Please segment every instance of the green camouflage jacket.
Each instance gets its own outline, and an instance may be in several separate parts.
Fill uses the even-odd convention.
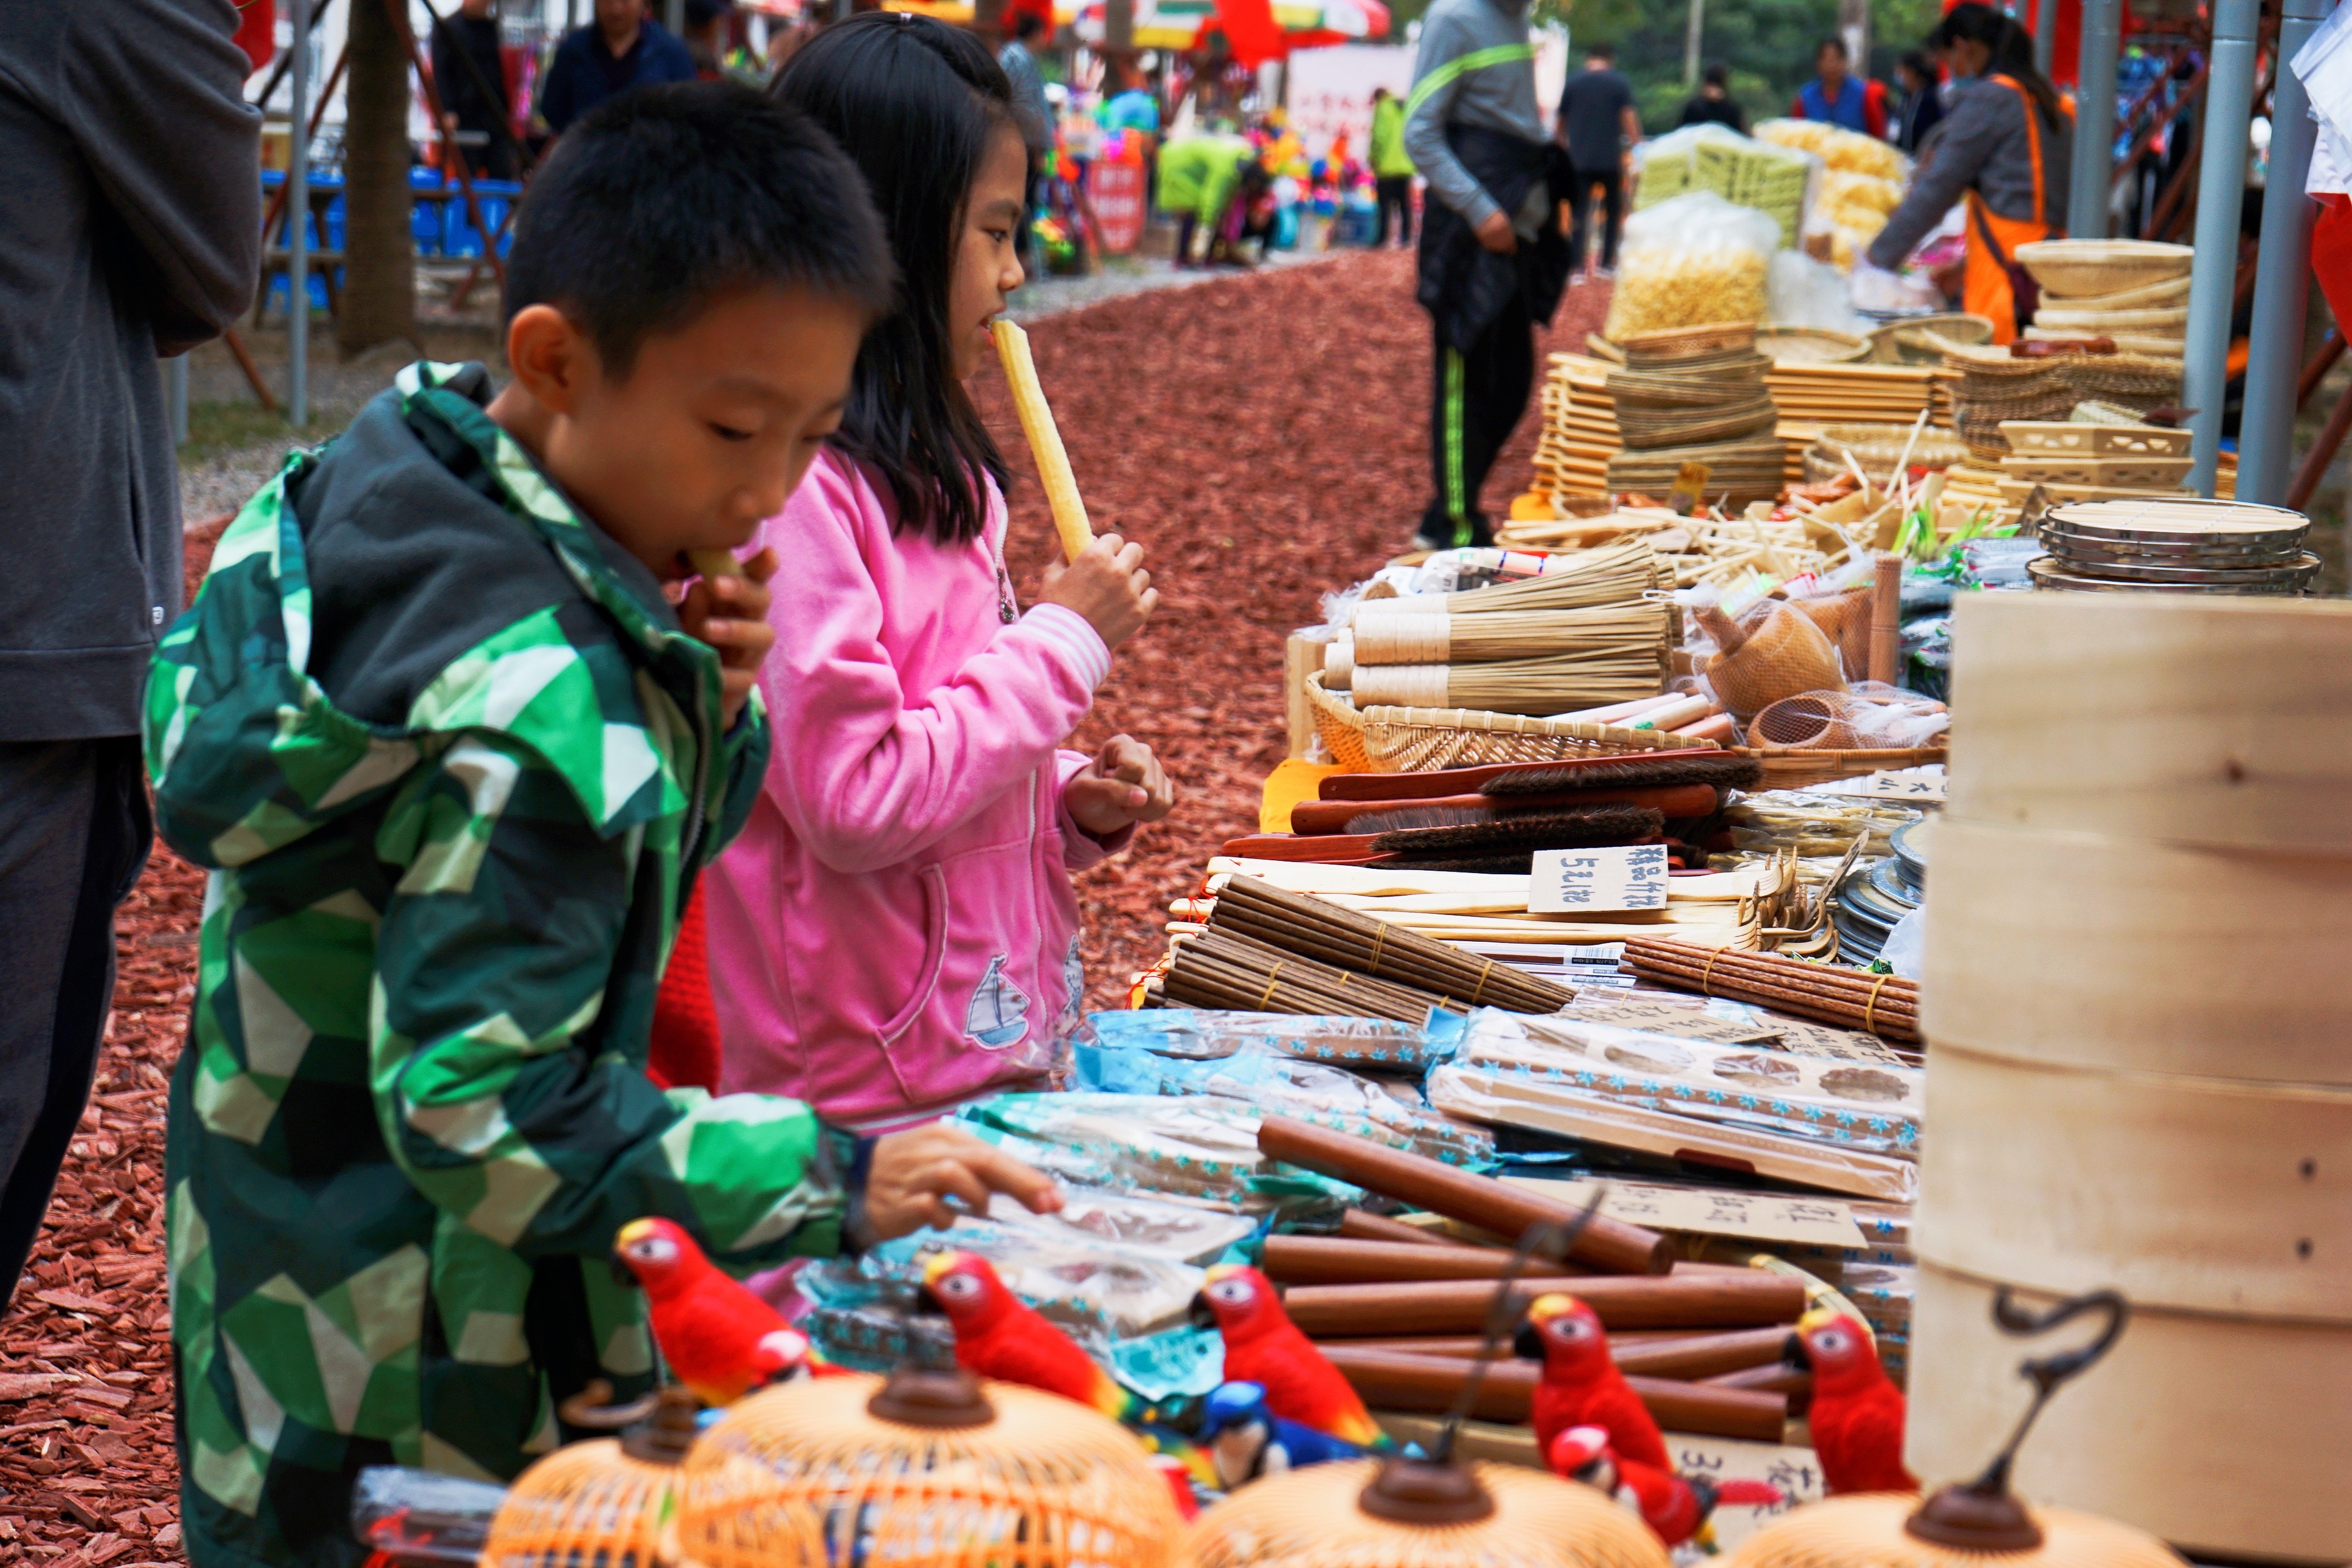
[[[416,365],[320,454],[297,454],[226,531],[199,598],[160,643],[148,697],[147,745],[160,829],[177,852],[209,869],[191,1038],[173,1080],[166,1182],[185,1538],[194,1568],[358,1562],[344,1514],[355,1469],[388,1461],[504,1479],[557,1439],[551,1405],[601,1375],[627,1396],[655,1372],[641,1295],[614,1283],[606,1259],[616,1228],[644,1214],[672,1217],[736,1265],[837,1249],[847,1145],[794,1101],[658,1091],[642,1072],[657,984],[693,875],[742,824],[767,760],[767,724],[756,706],[721,739],[718,657],[682,632],[654,576],[593,528],[483,412],[489,382],[481,369]]]

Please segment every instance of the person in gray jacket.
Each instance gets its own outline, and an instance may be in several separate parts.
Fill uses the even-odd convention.
[[[1403,134],[1404,150],[1431,187],[1420,242],[1417,299],[1433,317],[1435,336],[1431,441],[1435,490],[1413,543],[1423,549],[1488,544],[1492,535],[1478,505],[1483,481],[1526,408],[1534,376],[1534,323],[1549,319],[1570,274],[1569,246],[1556,218],[1557,196],[1569,187],[1566,152],[1547,140],[1538,112],[1524,0],[1436,0],[1424,17]]]
[[[1869,263],[1890,271],[1899,266],[1958,201],[1967,201],[1967,253],[1962,307],[1994,321],[1994,342],[2010,343],[2032,319],[2033,294],[2031,279],[2014,259],[2017,246],[2064,235],[2074,123],[2072,111],[2034,66],[2032,36],[2012,19],[1974,0],[1966,0],[1947,15],[1929,42],[1944,50],[1958,81],[1947,115],[1931,138],[1907,193],[1867,250]]]
[[[149,657],[181,605],[183,564],[177,479],[158,361],[215,336],[252,301],[260,260],[259,115],[241,96],[249,61],[232,40],[238,16],[229,0],[0,0],[0,234],[6,236],[0,282],[0,522],[10,567],[0,578],[0,1304],[13,1292],[87,1099],[113,987],[113,910],[143,865],[151,835],[139,735]]]

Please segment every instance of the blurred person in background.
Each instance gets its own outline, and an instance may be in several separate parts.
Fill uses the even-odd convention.
[[[1905,96],[1897,113],[1893,139],[1899,151],[1916,158],[1929,133],[1942,121],[1946,113],[1937,70],[1924,51],[1915,50],[1903,54],[1896,66],[1897,81]]]
[[[729,29],[734,14],[732,0],[685,0],[682,39],[700,79],[722,79],[728,76],[726,62]]]
[[[1699,91],[1685,103],[1678,120],[1678,128],[1705,123],[1721,124],[1740,134],[1747,133],[1747,116],[1741,106],[1727,95],[1728,69],[1722,62],[1709,64],[1705,69]]]
[[[557,135],[603,101],[644,86],[696,79],[697,68],[684,43],[648,15],[645,0],[594,0],[593,20],[566,35],[557,47],[538,96],[538,112]]]
[[[1401,248],[1412,243],[1412,181],[1415,170],[1403,143],[1405,115],[1403,103],[1383,86],[1374,88],[1367,160],[1376,181],[1377,222],[1374,246],[1388,245],[1392,212],[1395,218],[1396,243]]]
[[[1942,128],[1905,196],[1867,251],[1869,264],[1890,270],[1899,267],[1958,200],[1967,202],[1967,246],[1962,298],[1964,309],[1993,320],[1995,344],[2009,344],[2032,318],[2032,283],[2014,258],[2018,246],[2063,235],[2073,136],[2073,109],[2034,66],[2032,36],[2011,18],[1975,0],[1966,0],[1948,13],[1930,42],[1943,50],[1956,85]]]
[[[1603,207],[1598,277],[1612,277],[1625,211],[1625,152],[1643,136],[1631,83],[1613,68],[1613,50],[1608,44],[1596,44],[1588,48],[1584,70],[1567,78],[1559,102],[1554,135],[1565,149],[1574,174],[1569,196],[1570,210],[1569,252],[1571,275],[1592,261],[1584,238],[1594,189],[1601,190]]]
[[[1883,83],[1860,79],[1850,75],[1847,45],[1835,36],[1821,38],[1815,52],[1816,78],[1801,86],[1789,111],[1790,117],[1829,123],[1884,140],[1886,132],[1885,94]]]
[[[1024,9],[1013,15],[1010,35],[996,57],[1011,85],[1014,104],[1029,161],[1024,216],[1014,235],[1016,256],[1033,276],[1039,270],[1030,262],[1033,222],[1041,206],[1043,175],[1053,147],[1055,120],[1034,51],[1042,46],[1046,25],[1034,12]]]
[[[227,0],[0,1],[0,232],[8,237],[0,290],[0,526],[11,569],[0,577],[0,1310],[16,1284],[89,1093],[114,988],[114,912],[142,868],[152,834],[140,737],[148,662],[183,601],[180,495],[158,355],[175,356],[215,336],[252,302],[260,262],[259,113],[242,96],[252,61],[232,40],[238,16]]]
[[[512,182],[518,175],[511,125],[511,108],[504,71],[496,0],[463,0],[453,14],[438,17],[431,29],[431,65],[436,89],[443,108],[444,129],[450,131],[473,177]]]

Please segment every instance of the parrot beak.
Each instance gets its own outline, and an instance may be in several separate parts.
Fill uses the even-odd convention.
[[[1782,1364],[1794,1371],[1810,1372],[1814,1368],[1801,1335],[1791,1333],[1784,1343],[1781,1358]]]
[[[608,1254],[607,1261],[614,1280],[621,1288],[633,1290],[641,1288],[640,1281],[616,1248]]]
[[[1190,1302],[1187,1312],[1187,1320],[1191,1327],[1201,1330],[1214,1330],[1217,1326],[1216,1316],[1204,1293],[1196,1293]]]
[[[1533,1323],[1523,1323],[1516,1333],[1513,1342],[1513,1354],[1521,1358],[1541,1362],[1547,1358],[1538,1329]]]

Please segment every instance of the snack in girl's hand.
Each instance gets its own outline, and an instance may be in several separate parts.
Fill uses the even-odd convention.
[[[1006,465],[964,386],[997,353],[992,326],[1024,276],[1012,244],[1025,214],[1026,158],[1003,73],[970,34],[908,14],[870,14],[836,25],[797,53],[771,90],[819,122],[854,160],[884,214],[899,280],[898,305],[866,340],[841,423],[788,506],[761,527],[761,540],[794,564],[770,585],[775,643],[760,676],[780,741],[742,841],[711,873],[709,959],[724,1041],[721,1088],[788,1092],[860,1122],[908,1120],[994,1088],[1042,1087],[1084,1005],[1071,873],[1124,847],[1137,826],[1167,814],[1172,789],[1148,745],[1118,736],[1091,756],[1059,747],[1083,722],[1117,646],[1140,632],[1159,601],[1139,546],[1108,533],[1082,543],[1080,516],[1067,512],[1075,557],[1047,570],[1042,601],[1023,610],[1004,559]]]

